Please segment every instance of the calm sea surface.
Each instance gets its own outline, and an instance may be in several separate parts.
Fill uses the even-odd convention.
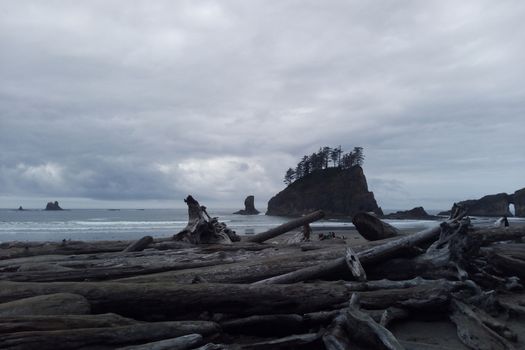
[[[21,211],[5,209],[0,209],[0,242],[11,241],[59,241],[63,239],[80,240],[101,240],[134,239],[147,235],[155,237],[168,237],[178,232],[187,225],[187,209],[148,209],[144,210],[124,209],[118,210],[96,209],[83,209],[58,211],[28,210]],[[289,218],[262,215],[248,216],[231,214],[235,209],[219,209],[215,210],[208,208],[210,216],[216,216],[239,234],[249,234],[261,232],[286,222]],[[420,220],[385,220],[400,229],[407,228],[425,228],[438,224],[434,221]],[[351,221],[337,220],[322,220],[312,224],[313,228],[320,230],[324,228],[334,230],[338,229],[353,228]]]

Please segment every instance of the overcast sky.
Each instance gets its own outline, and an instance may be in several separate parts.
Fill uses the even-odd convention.
[[[254,193],[257,207],[264,209],[269,198],[284,188],[282,180],[286,168],[294,166],[302,155],[314,152],[321,146],[363,147],[366,158],[364,168],[370,188],[382,208],[407,209],[421,205],[428,209],[446,209],[455,201],[501,192],[511,193],[525,185],[525,1],[495,1],[244,1],[51,1],[0,1],[0,207],[43,207],[48,200],[60,200],[64,207],[163,207],[184,206],[182,199],[190,193],[207,206],[241,207],[245,196]]]

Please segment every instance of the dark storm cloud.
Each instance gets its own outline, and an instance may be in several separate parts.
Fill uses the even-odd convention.
[[[419,205],[431,208],[448,207],[451,201],[521,188],[524,168],[524,48],[522,44],[524,5],[521,1],[498,3],[487,1],[408,1],[392,2],[338,1],[201,1],[135,1],[46,2],[20,1],[0,3],[0,197],[53,196],[117,200],[174,199],[191,193],[217,203],[241,203],[245,194],[255,194],[261,203],[282,188],[282,173],[301,156],[323,145],[363,146],[367,157],[364,169],[382,207],[400,208]]]

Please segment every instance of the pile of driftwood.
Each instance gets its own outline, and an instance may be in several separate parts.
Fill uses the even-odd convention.
[[[187,228],[170,239],[161,240],[145,237],[136,242],[115,241],[111,242],[12,243],[0,245],[0,349],[352,349],[403,349],[418,345],[398,340],[388,329],[392,323],[404,320],[437,319],[451,320],[457,327],[457,333],[462,342],[472,349],[512,349],[523,345],[523,341],[506,322],[525,315],[522,280],[525,276],[525,229],[475,229],[461,212],[432,229],[373,242],[365,246],[351,248],[344,240],[310,241],[306,236],[292,244],[263,243],[300,226],[309,234],[309,223],[323,217],[323,212],[315,212],[271,230],[241,239],[216,218],[211,218],[193,197],[188,197],[189,219]]]

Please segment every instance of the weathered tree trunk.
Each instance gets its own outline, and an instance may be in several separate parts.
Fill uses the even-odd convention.
[[[82,295],[67,293],[54,293],[49,295],[40,295],[8,302],[0,304],[0,316],[4,317],[6,316],[31,315],[77,315],[88,314],[92,311],[90,305],[87,299]]]
[[[271,336],[284,336],[292,334],[298,334],[307,331],[303,317],[297,314],[279,314],[275,315],[256,315],[238,319],[229,320],[219,323],[224,331],[230,334],[240,334],[266,337]]]
[[[186,321],[182,322],[167,322],[145,323],[115,327],[93,328],[51,331],[29,331],[1,335],[0,340],[0,348],[5,349],[36,349],[45,350],[74,349],[83,347],[110,346],[119,346],[153,341],[171,338],[195,333],[207,335],[219,332],[220,328],[216,323],[201,321]]]
[[[284,249],[279,249],[287,254],[281,255],[264,257],[258,259],[252,258],[239,262],[228,264],[176,271],[172,271],[147,275],[125,278],[117,281],[122,282],[130,282],[145,283],[169,281],[179,283],[191,283],[197,275],[204,280],[211,283],[250,283],[265,279],[273,276],[286,273],[300,269],[306,266],[314,266],[322,264],[325,261],[333,259],[344,254],[344,247],[338,246],[316,251],[294,253]],[[342,268],[343,273],[346,271],[351,276],[345,264]]]
[[[12,333],[30,331],[43,331],[62,330],[84,328],[115,327],[140,323],[139,321],[123,317],[116,314],[108,313],[109,314],[87,315],[57,315],[35,316],[23,316],[18,314],[11,317],[2,316],[0,319],[0,334]]]
[[[256,234],[248,238],[247,241],[261,243],[268,240],[297,228],[318,220],[324,217],[324,211],[316,211],[309,214],[299,218],[290,221],[267,231]]]
[[[223,313],[239,315],[270,314],[283,313],[300,314],[333,308],[348,300],[352,292],[346,285],[339,283],[317,283],[282,285],[256,285],[222,284],[185,284],[151,283],[147,284],[103,282],[70,282],[40,283],[0,282],[0,301],[6,302],[26,297],[63,292],[78,294],[85,296],[91,304],[93,313],[106,313],[110,312],[137,319],[188,319],[206,311],[213,313]],[[434,285],[430,283],[408,288],[360,292],[361,304],[368,309],[385,309],[391,306],[414,308],[430,308],[446,305],[450,297],[449,293],[465,286],[462,284],[436,281]]]
[[[375,216],[365,212],[361,212],[356,214],[352,219],[352,223],[353,223],[357,230],[362,236],[368,240],[372,241],[379,240],[392,237],[399,235],[399,230],[393,226],[383,221]]]
[[[219,222],[217,218],[210,218],[206,211],[206,207],[200,205],[192,196],[189,196],[184,200],[188,207],[188,214],[189,218],[186,228],[174,236],[174,240],[181,240],[189,242],[193,244],[203,244],[218,243],[226,244],[241,240],[238,236],[223,223]]]
[[[64,241],[60,242],[9,242],[0,244],[0,260],[5,259],[53,254],[60,255],[83,254],[92,254],[106,252],[119,252],[126,248],[132,241],[96,241],[92,242],[76,241]]]
[[[198,334],[189,334],[183,336],[174,338],[157,341],[139,345],[129,346],[116,349],[118,350],[183,350],[192,349],[202,344],[203,340],[202,335]]]
[[[521,226],[514,226],[516,227],[498,228],[474,228],[470,234],[477,240],[482,242],[481,245],[486,245],[494,242],[503,241],[513,241],[522,242],[523,237],[525,237],[525,227]]]
[[[525,244],[500,244],[494,245],[487,249],[483,247],[483,253],[490,261],[490,262],[505,274],[511,276],[517,276],[524,281],[525,277]]]
[[[399,350],[404,349],[391,332],[379,324],[374,321],[371,317],[354,306],[350,306],[342,310],[339,316],[334,320],[327,333],[323,338],[328,350],[347,348],[354,342],[365,345],[371,349],[386,350]]]
[[[472,349],[481,350],[511,350],[515,348],[511,343],[491,329],[477,316],[475,312],[466,305],[456,300],[451,303],[453,312],[450,318],[456,325],[458,336],[463,343]]]

